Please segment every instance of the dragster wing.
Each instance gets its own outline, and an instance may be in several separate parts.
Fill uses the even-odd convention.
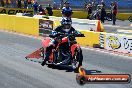
[[[26,59],[29,58],[27,59],[31,58],[33,59],[33,58],[37,59],[41,58],[41,48],[39,48],[39,49],[30,54],[25,57]]]

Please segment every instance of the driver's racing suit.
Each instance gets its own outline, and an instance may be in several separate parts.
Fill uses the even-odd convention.
[[[49,43],[49,46],[46,48],[45,59],[41,64],[43,67],[46,64],[46,61],[48,61],[49,60],[49,57],[51,53],[53,48],[55,48],[57,46],[58,42],[57,39],[59,39],[60,36],[51,39],[52,41]],[[68,32],[66,32],[63,30],[63,26],[58,26],[56,29],[53,30],[50,35],[52,35],[52,36],[56,36],[58,33],[63,33],[63,34],[71,34],[71,33],[74,33],[78,35],[82,33],[76,30],[72,26]],[[64,51],[67,51],[69,49],[69,46],[68,43],[64,45],[64,47],[62,45]],[[76,39],[75,38],[73,40],[74,41],[74,45],[76,43]],[[81,67],[82,63],[80,64]],[[82,62],[82,61],[81,61]]]

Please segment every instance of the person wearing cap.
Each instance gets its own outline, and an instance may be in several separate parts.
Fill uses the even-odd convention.
[[[69,4],[69,2],[65,2],[64,5],[63,9],[62,7],[62,11],[61,14],[62,12],[62,17],[64,17],[71,18],[71,17],[73,13],[71,8]]]
[[[90,19],[90,15],[92,14],[92,5],[89,3],[86,7],[87,12],[88,11],[87,19]]]
[[[116,2],[112,2],[110,6],[111,8],[111,12],[110,10],[112,17],[113,25],[117,24],[115,23],[116,21],[117,9],[117,2],[115,1]]]
[[[105,7],[103,5],[101,6],[100,19],[103,24],[104,23],[106,15]]]
[[[37,14],[38,10],[38,6],[39,6],[38,2],[35,2],[33,5],[34,10],[34,14]]]

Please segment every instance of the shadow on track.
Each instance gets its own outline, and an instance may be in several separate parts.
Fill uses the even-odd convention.
[[[59,65],[48,64],[47,67],[54,69],[61,70],[66,70],[66,72],[71,72],[78,73],[78,70],[74,70],[73,68],[69,66]],[[94,74],[99,73],[103,73],[101,71],[97,70],[89,70],[85,69],[86,74],[92,74],[96,73]],[[43,62],[41,61],[43,60],[36,61],[38,60],[31,60],[26,58],[27,60],[39,63]]]
[[[66,72],[73,72],[75,70],[73,68],[69,66],[66,66],[62,65],[64,66],[60,65],[55,65],[51,64],[53,65],[48,65],[49,68],[60,70],[66,70]]]
[[[67,66],[62,65],[64,66],[56,65],[48,65],[49,68],[61,70],[66,70],[66,72],[73,72],[77,73],[79,72],[75,70],[71,67]],[[103,73],[101,71],[97,70],[87,70],[85,69],[86,74],[90,74]]]
[[[99,73],[103,73],[101,71],[97,70],[85,70],[86,72],[86,74],[90,74]]]

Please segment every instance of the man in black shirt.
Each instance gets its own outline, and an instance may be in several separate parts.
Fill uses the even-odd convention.
[[[47,8],[46,6],[47,13],[48,11],[49,16],[52,16],[53,14],[52,8],[50,4],[49,3]]]

